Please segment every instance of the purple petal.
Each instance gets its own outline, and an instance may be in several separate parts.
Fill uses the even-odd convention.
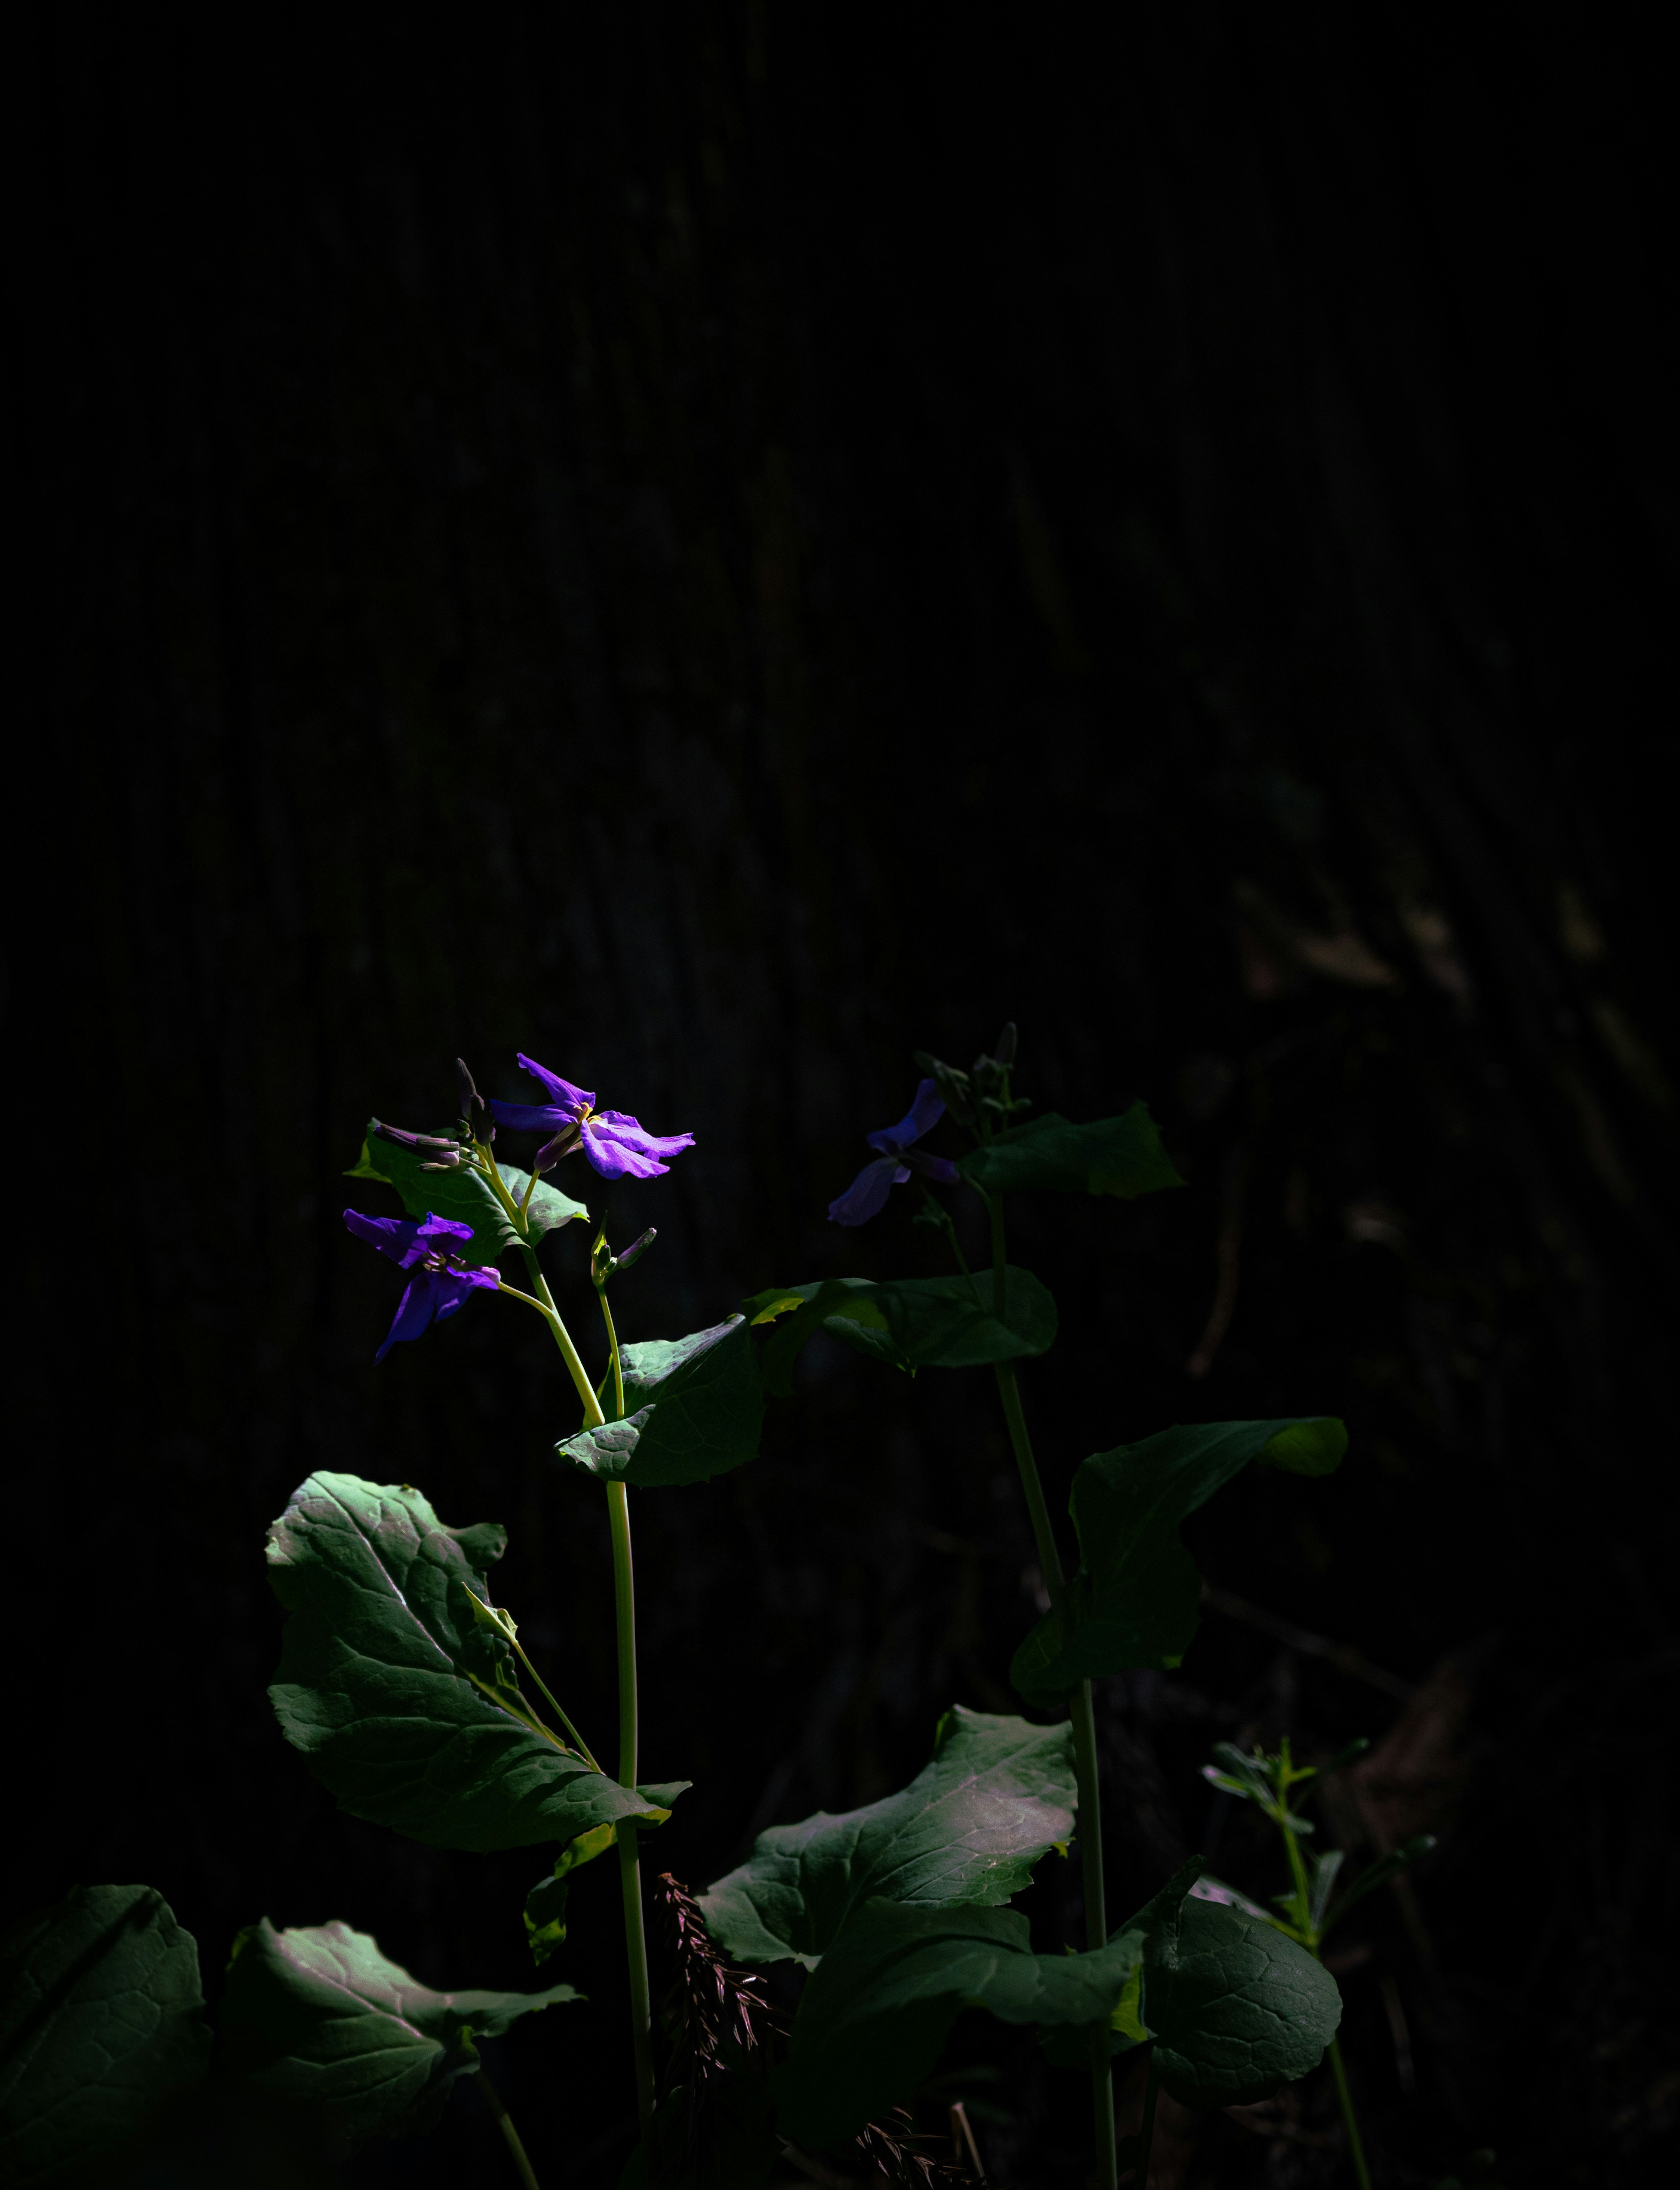
[[[960,1174],[954,1161],[914,1149],[900,1151],[903,1162],[918,1173],[948,1185],[960,1183]]]
[[[518,1061],[520,1067],[542,1084],[548,1092],[551,1101],[577,1115],[592,1108],[595,1100],[593,1092],[583,1091],[547,1069],[523,1053],[519,1053]]]
[[[415,1273],[401,1297],[390,1330],[375,1357],[376,1365],[383,1361],[394,1343],[417,1339],[431,1323],[437,1310],[440,1285],[437,1274],[423,1270]]]
[[[945,1105],[931,1077],[920,1081],[909,1113],[896,1126],[867,1135],[867,1145],[884,1150],[901,1149],[923,1137],[944,1114]]]
[[[373,1217],[348,1208],[343,1212],[345,1223],[353,1234],[400,1263],[409,1253],[420,1227],[417,1220]]]
[[[694,1134],[686,1132],[669,1136],[658,1136],[642,1129],[637,1119],[613,1111],[596,1113],[595,1126],[604,1136],[642,1154],[662,1157],[673,1155],[694,1144]]]
[[[512,1131],[539,1132],[548,1135],[563,1123],[575,1122],[576,1113],[570,1109],[512,1104],[490,1098],[489,1106],[499,1124]]]
[[[435,1318],[440,1322],[447,1319],[464,1306],[474,1290],[482,1288],[498,1289],[499,1282],[494,1272],[487,1269],[477,1268],[463,1272],[447,1271],[436,1274],[439,1285],[439,1302]]]
[[[876,1158],[864,1167],[848,1189],[828,1206],[829,1220],[843,1225],[855,1226],[869,1221],[884,1207],[892,1184],[907,1176],[894,1155]]]
[[[582,1130],[584,1150],[592,1166],[603,1177],[614,1178],[627,1176],[645,1179],[665,1174],[668,1166],[618,1138],[599,1130],[596,1120],[586,1121]]]

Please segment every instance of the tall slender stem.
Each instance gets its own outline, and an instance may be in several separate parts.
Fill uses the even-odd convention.
[[[1099,1775],[1091,1682],[1084,1679],[1071,1699],[1081,1864],[1087,1949],[1102,1947],[1107,1939]],[[1013,1363],[995,1364],[995,1374],[1033,1530],[1041,1570],[1059,1630],[1065,1640],[1072,1639],[1068,1592],[1041,1481],[1025,1422]],[[1116,2190],[1117,2170],[1110,2053],[1107,2025],[1098,2024],[1091,2032],[1093,2121],[1097,2151],[1098,2190]],[[994,1203],[994,1235],[1001,1256],[1001,1218]]]
[[[1354,2107],[1338,2040],[1333,2037],[1326,2051],[1333,2076],[1355,2176],[1360,2190],[1371,2190],[1371,2177]]]
[[[481,2066],[477,2073],[477,2081],[481,2092],[506,2141],[525,2190],[541,2190],[535,2173],[516,2129],[497,2091]]]
[[[1154,2051],[1151,2047],[1139,2138],[1139,2153],[1135,2177],[1135,2190],[1147,2190],[1158,2093],[1158,2081]]]
[[[650,2133],[655,2103],[650,2033],[650,1999],[636,1826],[623,1821],[617,1832],[629,1979],[639,2116],[643,2139]],[[633,1571],[627,1488],[616,1479],[606,1485],[613,1552],[620,1702],[620,1784],[633,1788],[638,1773],[639,1706],[635,1637]]]
[[[610,1481],[605,1485],[612,1547],[620,1703],[620,1784],[633,1787],[637,1777],[638,1704],[633,1561],[627,1490],[622,1482]],[[621,1823],[616,1836],[622,1888],[639,2118],[644,2139],[651,2129],[654,2093],[650,2030],[650,1994],[640,1888],[637,1832],[633,1824]],[[531,1272],[533,1290],[549,1314],[551,1328],[583,1406],[586,1426],[600,1426],[606,1419],[586,1370],[556,1307],[533,1246],[522,1239],[520,1245]],[[613,1356],[616,1370],[619,1357],[615,1337]]]
[[[1297,1773],[1291,1767],[1288,1738],[1284,1739],[1275,1779],[1276,1800],[1271,1813],[1283,1836],[1300,1913],[1302,1941],[1316,1960],[1322,1961],[1320,1927],[1313,1915],[1309,1880],[1296,1831],[1290,1821],[1290,1788],[1293,1782],[1315,1776],[1310,1770]],[[1371,2190],[1370,2173],[1338,2040],[1332,2038],[1326,2051],[1359,2190]]]

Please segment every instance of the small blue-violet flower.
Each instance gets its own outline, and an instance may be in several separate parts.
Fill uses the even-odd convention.
[[[608,1179],[627,1176],[645,1179],[666,1173],[669,1166],[658,1159],[673,1155],[695,1143],[691,1132],[661,1137],[644,1131],[635,1118],[612,1111],[595,1111],[593,1092],[579,1089],[520,1052],[517,1063],[545,1088],[550,1098],[545,1104],[518,1104],[492,1099],[489,1105],[499,1122],[511,1130],[538,1132],[551,1137],[533,1161],[539,1172],[581,1146],[595,1171]]]
[[[830,1220],[850,1227],[867,1222],[884,1207],[892,1184],[906,1183],[913,1171],[945,1184],[956,1184],[959,1176],[955,1163],[915,1149],[911,1144],[924,1137],[944,1114],[945,1105],[938,1094],[934,1079],[921,1080],[909,1113],[897,1125],[867,1135],[867,1145],[884,1152],[860,1172],[849,1188],[829,1206]]]
[[[400,1302],[390,1330],[374,1359],[380,1363],[395,1342],[417,1339],[434,1320],[445,1320],[457,1312],[475,1289],[498,1289],[500,1280],[494,1268],[466,1267],[460,1261],[459,1246],[474,1237],[471,1227],[430,1214],[423,1220],[372,1217],[350,1209],[343,1211],[347,1228],[413,1274]]]

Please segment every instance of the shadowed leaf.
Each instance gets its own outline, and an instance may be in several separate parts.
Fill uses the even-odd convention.
[[[265,1919],[237,1936],[219,2017],[223,2071],[309,2118],[328,2159],[428,2125],[436,2119],[455,2077],[478,2067],[474,2037],[498,2037],[523,2015],[582,1997],[565,1984],[533,1994],[482,1991],[434,1992],[381,1954],[375,1940],[340,1922],[279,1932]]]
[[[1105,1676],[1131,1667],[1172,1668],[1180,1662],[1199,1625],[1200,1575],[1179,1535],[1179,1524],[1250,1462],[1257,1460],[1298,1472],[1322,1474],[1335,1467],[1346,1447],[1346,1431],[1336,1419],[1320,1417],[1178,1427],[1084,1461],[1076,1472],[1070,1502],[1081,1547],[1081,1565],[1069,1591],[1074,1635],[1064,1643],[1053,1617],[1047,1615],[1019,1648],[1011,1667],[1011,1682],[1028,1700],[1046,1702],[1066,1694],[1081,1678]]]
[[[74,1887],[55,1907],[20,1919],[0,1944],[0,2176],[17,2187],[64,2181],[104,2153],[137,2137],[164,2107],[202,2081],[212,2040],[204,2016],[196,1943],[156,1891],[141,1886]]]
[[[795,1357],[820,1326],[877,1359],[903,1370],[970,1367],[1045,1353],[1055,1339],[1059,1321],[1053,1296],[1030,1273],[1012,1268],[1007,1271],[1002,1315],[995,1313],[991,1273],[883,1282],[843,1279],[762,1292],[744,1304],[750,1322],[769,1323],[786,1315],[765,1347],[763,1366],[765,1387],[776,1397],[791,1393]]]
[[[1052,1112],[1007,1130],[959,1160],[958,1170],[982,1191],[994,1194],[1025,1191],[1074,1192],[1129,1198],[1184,1183],[1162,1149],[1158,1131],[1145,1104],[1138,1100],[1120,1116],[1078,1126]]]
[[[928,1909],[877,1899],[864,1903],[831,1947],[806,1986],[793,2023],[786,2062],[774,2080],[779,2125],[794,2142],[818,2151],[834,2151],[866,2121],[909,2095],[932,2069],[951,2023],[964,2006],[981,2006],[1011,2024],[1086,2025],[1107,2020],[1121,2004],[1143,1954],[1141,1939],[1128,1933],[1090,1955],[1034,1955],[1025,1918],[1013,1910],[992,1908]]]

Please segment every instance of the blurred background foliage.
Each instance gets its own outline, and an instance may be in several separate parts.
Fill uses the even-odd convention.
[[[1104,1704],[1120,1909],[1197,1847],[1254,1892],[1281,1884],[1196,1772],[1214,1738],[1379,1739],[1325,1827],[1353,1843],[1442,1834],[1415,1890],[1348,1927],[1348,2043],[1384,2181],[1431,2183],[1481,2144],[1521,2183],[1649,2181],[1676,2124],[1671,1421],[1676,1198],[1670,800],[1676,360],[1658,274],[1666,132],[1652,54],[1558,14],[1467,20],[1447,48],[1393,12],[1331,26],[1214,4],[1023,18],[635,1],[434,20],[370,8],[314,29],[280,12],[84,9],[37,17],[19,49],[14,341],[32,717],[13,835],[27,1188],[14,1361],[24,1605],[13,1612],[17,1905],[82,1880],[149,1880],[219,1959],[239,1925],[349,1918],[431,1983],[525,1983],[518,1906],[540,1864],[429,1852],[339,1816],[280,1739],[262,1694],[277,1652],[261,1531],[312,1467],[419,1484],[448,1519],[506,1521],[505,1594],[587,1728],[610,1713],[609,1579],[599,1492],[546,1457],[574,1411],[542,1330],[489,1301],[372,1371],[394,1286],[339,1222],[367,1113],[426,1128],[450,1114],[455,1053],[507,1095],[519,1047],[697,1149],[645,1189],[561,1175],[622,1240],[653,1222],[659,1246],[617,1290],[627,1336],[691,1330],[766,1283],[939,1266],[907,1204],[845,1237],[823,1211],[910,1092],[918,1045],[963,1062],[1017,1017],[1024,1092],[1081,1118],[1148,1096],[1189,1189],[1144,1205],[1022,1207],[1015,1251],[1059,1296],[1063,1338],[1024,1382],[1048,1472],[1174,1420],[1339,1410],[1353,1450],[1333,1483],[1244,1478],[1194,1524],[1212,1598],[1183,1673],[1111,1682]],[[701,1885],[770,1823],[871,1799],[917,1769],[947,1702],[1007,1710],[1007,1655],[1035,1608],[1030,1540],[983,1377],[895,1378],[819,1343],[747,1472],[637,1501],[650,1776],[698,1783],[650,1855]],[[498,2066],[548,2190],[614,2181],[630,2133],[610,1895],[586,1874],[567,1961],[597,2006],[520,2031]],[[1084,2102],[1026,2049],[964,2024],[950,2061],[1003,2181],[1077,2183]],[[1224,2184],[1331,2181],[1329,2101],[1309,2086],[1243,2119],[1162,2125],[1173,2180]],[[501,2165],[470,2091],[431,2147],[400,2147],[355,2179],[426,2183]],[[580,1299],[582,1234],[551,1249],[550,1270]],[[1069,1921],[1055,1879],[1035,1890],[1043,1937]]]

